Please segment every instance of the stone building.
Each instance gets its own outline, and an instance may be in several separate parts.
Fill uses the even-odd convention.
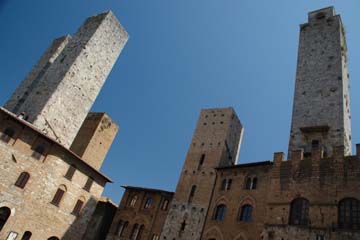
[[[144,188],[128,186],[124,186],[125,190],[123,197],[113,220],[113,222],[106,240],[112,240],[119,239],[123,240],[130,239],[150,239],[159,240],[162,229],[167,215],[168,215],[170,204],[173,198],[173,192],[155,189]]]
[[[0,111],[0,178],[0,239],[14,240],[19,239],[23,240],[34,239],[38,240],[75,239],[96,239],[92,236],[83,236],[89,224],[96,207],[101,208],[101,195],[106,183],[112,181],[99,171],[103,161],[118,130],[118,126],[110,117],[103,113],[89,113],[90,109],[128,38],[127,34],[111,11],[88,18],[73,37],[67,36],[55,40]],[[93,231],[102,231],[105,236],[106,221],[93,226]],[[109,211],[105,207],[103,214]]]
[[[132,206],[132,189],[126,189],[116,216],[112,226],[112,232],[107,239],[194,240],[294,240],[341,240],[360,239],[360,146],[356,144],[356,155],[352,155],[351,144],[349,77],[347,66],[347,49],[344,29],[340,16],[336,15],[333,6],[308,13],[308,22],[300,25],[300,32],[294,101],[288,155],[286,161],[284,153],[278,152],[274,154],[273,160],[243,164],[237,163],[243,130],[241,123],[232,108],[202,110],[167,215],[162,217],[164,222],[160,236],[134,234],[130,229],[138,229],[139,223],[132,221],[135,217],[142,220],[149,216],[142,210],[144,198],[139,206]],[[140,190],[142,197],[147,194],[147,190]]]

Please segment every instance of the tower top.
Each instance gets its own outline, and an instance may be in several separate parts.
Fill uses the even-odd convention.
[[[317,20],[326,19],[330,17],[332,17],[336,15],[335,8],[332,6],[324,8],[318,10],[312,11],[308,13],[308,22],[317,21]]]

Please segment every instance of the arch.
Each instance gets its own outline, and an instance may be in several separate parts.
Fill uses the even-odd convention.
[[[8,219],[11,213],[11,212],[10,208],[6,207],[1,207],[0,210],[0,231],[2,230]]]
[[[254,198],[248,195],[246,196],[244,196],[240,201],[240,206],[242,206],[248,204],[254,207],[255,209],[256,205],[256,202]]]
[[[240,233],[233,239],[236,240],[247,240],[247,238],[245,234],[244,233]]]
[[[214,211],[214,214],[213,219],[219,221],[223,221],[225,219],[226,213],[227,208],[225,204],[220,204],[218,205],[217,205]]]
[[[16,186],[22,189],[23,189],[27,183],[30,177],[30,174],[27,172],[22,172],[15,183],[15,187]]]
[[[56,206],[60,206],[59,205],[64,195],[67,190],[66,186],[64,185],[60,185],[57,190],[51,202],[53,204]]]
[[[298,225],[307,226],[309,222],[309,202],[307,199],[303,198],[295,198],[291,203],[290,207],[290,211],[289,224],[292,225]]]
[[[358,199],[352,198],[344,198],[339,202],[338,207],[338,222],[339,228],[345,229],[358,230],[360,229],[360,202]]]
[[[205,235],[205,239],[209,240],[213,239],[218,240],[224,240],[224,238],[220,229],[218,226],[214,226],[210,228],[210,229],[206,231],[204,235]]]
[[[58,237],[54,236],[50,237],[49,236],[48,240],[60,240]]]
[[[29,231],[25,231],[21,239],[22,240],[30,240],[31,239],[32,233]]]
[[[244,222],[248,222],[252,221],[252,218],[253,206],[249,204],[246,204],[242,206],[239,210],[239,216],[238,220]]]
[[[146,201],[144,205],[144,209],[147,209],[151,207],[152,203],[152,201],[153,201],[151,197],[147,197]]]
[[[138,199],[138,196],[137,195],[133,195],[130,199],[128,206],[133,207],[134,207]]]

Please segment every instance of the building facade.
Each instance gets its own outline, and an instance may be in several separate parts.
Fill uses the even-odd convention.
[[[272,161],[267,161],[244,164],[236,164],[242,138],[243,128],[236,114],[232,108],[202,110],[183,167],[160,237],[137,235],[125,231],[108,239],[123,239],[178,240],[182,239],[201,240],[311,240],[351,240],[360,239],[360,194],[358,190],[360,186],[360,145],[356,145],[356,155],[352,155],[351,140],[349,77],[347,65],[347,49],[344,29],[340,16],[336,14],[333,6],[308,13],[308,22],[300,25],[300,33],[292,119],[287,160],[282,152],[275,153]],[[127,209],[119,208],[117,215],[123,215],[122,221],[130,221],[134,215],[125,215]],[[145,213],[133,209],[138,217],[145,217]],[[129,199],[127,190],[122,200],[122,204]]]
[[[104,209],[101,213],[112,218],[111,212],[117,207],[101,207],[103,201],[101,197],[105,184],[112,181],[99,170],[118,130],[118,125],[105,113],[88,113],[96,97],[128,38],[127,34],[111,11],[88,18],[73,37],[67,36],[55,40],[0,111],[0,178],[0,239],[12,240],[19,239],[53,240],[60,239],[72,240],[87,239],[99,239],[93,234],[88,234],[90,230],[106,236],[106,220],[89,228],[91,222],[99,215],[97,209]]]

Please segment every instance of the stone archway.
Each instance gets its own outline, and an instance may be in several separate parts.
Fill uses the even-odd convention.
[[[207,231],[206,231],[204,235],[206,237],[203,239],[210,240],[224,240],[223,236],[220,230],[217,226],[215,226],[211,228]]]
[[[0,210],[0,232],[6,223],[11,213],[11,210],[7,207],[1,207]]]

